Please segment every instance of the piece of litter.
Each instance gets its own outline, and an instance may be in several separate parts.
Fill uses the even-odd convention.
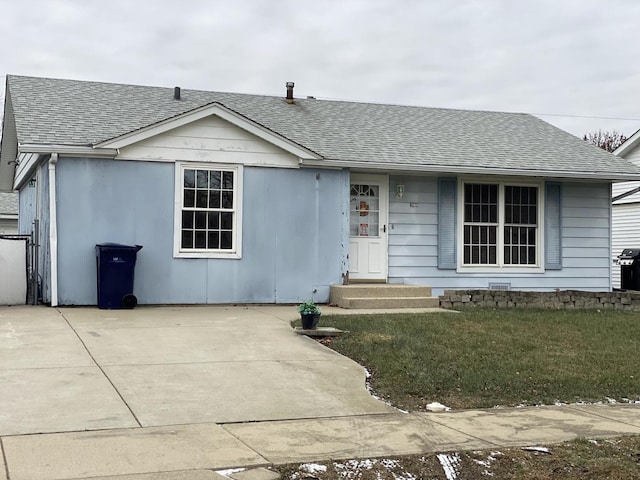
[[[218,470],[215,472],[222,476],[227,478],[231,478],[230,475],[234,473],[237,473],[242,472],[246,470],[245,468],[236,468],[234,469]]]
[[[436,412],[448,411],[452,409],[438,402],[434,402],[427,405],[426,404],[426,409],[427,411]]]
[[[300,465],[300,469],[306,471],[307,473],[311,473],[326,472],[327,468],[326,466],[318,464],[311,463]]]
[[[522,450],[548,454],[552,454],[549,448],[545,447],[531,446],[533,447],[523,447]]]

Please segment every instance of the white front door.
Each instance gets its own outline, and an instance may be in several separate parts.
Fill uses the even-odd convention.
[[[353,280],[387,280],[388,251],[387,245],[388,189],[388,177],[384,175],[352,174],[350,189],[350,234],[349,257],[349,278]]]

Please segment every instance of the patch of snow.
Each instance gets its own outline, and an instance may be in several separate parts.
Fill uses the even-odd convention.
[[[327,467],[323,465],[313,463],[309,463],[307,464],[303,464],[300,466],[300,470],[303,470],[308,473],[312,473],[325,472],[327,471]]]
[[[438,402],[433,402],[425,406],[427,410],[427,411],[436,412],[449,411],[452,410],[448,407]]]
[[[478,460],[472,459],[475,463],[485,468],[481,474],[488,476],[494,476],[494,473],[490,471],[491,464],[496,461],[498,456],[503,456],[502,452],[496,451],[492,451],[486,460]],[[483,452],[478,451],[473,453],[479,454]]]
[[[460,462],[460,456],[456,453],[451,454],[438,454],[437,458],[441,465],[444,471],[447,480],[456,480],[458,476],[458,470]]]
[[[610,404],[616,404],[618,403],[615,399],[608,397],[606,397],[607,402]]]
[[[236,468],[234,469],[217,470],[216,473],[227,478],[233,478],[229,475],[236,473],[242,472],[246,470],[245,468]]]

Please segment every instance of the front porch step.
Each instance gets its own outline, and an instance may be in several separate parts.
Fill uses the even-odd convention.
[[[439,306],[439,299],[432,296],[432,287],[397,284],[353,284],[349,285],[332,285],[330,289],[330,303],[343,308],[354,309],[385,309],[408,308],[431,308]]]
[[[357,297],[353,298],[344,298],[340,307],[350,309],[390,309],[413,308],[434,308],[439,307],[439,297],[434,297]]]

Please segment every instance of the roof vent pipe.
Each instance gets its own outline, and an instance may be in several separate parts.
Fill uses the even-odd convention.
[[[286,82],[286,86],[287,90],[286,97],[287,103],[292,104],[294,103],[293,90],[294,86],[295,86],[294,82]]]
[[[181,88],[177,86],[175,87],[174,88],[174,99],[176,100],[180,100],[181,98]]]

